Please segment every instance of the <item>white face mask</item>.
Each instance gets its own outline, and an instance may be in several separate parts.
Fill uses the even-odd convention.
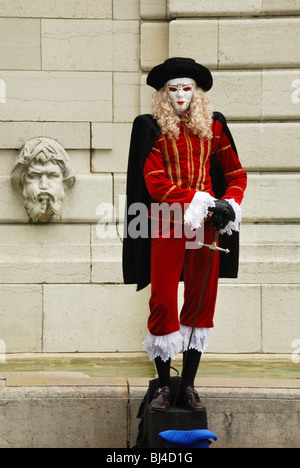
[[[195,81],[190,78],[177,78],[168,81],[167,84],[168,88],[168,92],[175,112],[179,115],[187,111],[190,105],[195,87]]]

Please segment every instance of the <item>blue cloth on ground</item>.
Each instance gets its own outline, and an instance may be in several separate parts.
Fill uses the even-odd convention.
[[[170,430],[162,432],[158,435],[164,440],[167,441],[167,448],[178,448],[182,447],[191,448],[209,448],[209,439],[217,440],[217,436],[210,431],[205,429],[202,430],[198,429],[193,430],[185,431]]]

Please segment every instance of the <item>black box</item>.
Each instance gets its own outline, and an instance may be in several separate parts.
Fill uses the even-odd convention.
[[[169,430],[181,430],[183,431],[197,429],[207,429],[207,415],[206,411],[190,411],[174,406],[168,411],[164,412],[151,411],[150,404],[153,398],[155,392],[159,387],[159,383],[158,378],[149,382],[149,389],[145,403],[144,416],[144,428],[146,432],[146,444],[147,448],[166,448],[166,442],[159,437],[159,433]],[[171,387],[172,395],[176,395],[180,379],[179,377],[173,377],[171,380]]]

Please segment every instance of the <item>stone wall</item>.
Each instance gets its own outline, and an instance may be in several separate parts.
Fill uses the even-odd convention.
[[[150,110],[152,90],[145,86],[145,77],[150,68],[170,56],[192,56],[212,69],[215,83],[210,95],[215,109],[225,114],[237,144],[242,162],[249,175],[249,185],[243,205],[244,221],[241,232],[241,267],[238,281],[221,281],[214,334],[208,351],[220,353],[290,353],[296,340],[300,339],[298,311],[299,294],[299,226],[300,42],[300,0],[214,0],[209,2],[182,0],[54,0],[50,2],[39,0],[0,0],[0,304],[0,339],[4,341],[8,352],[72,352],[139,351],[146,332],[149,289],[136,293],[134,287],[122,285],[121,268],[121,235],[128,149],[132,119],[137,115]],[[58,139],[70,156],[78,179],[74,188],[67,193],[60,222],[43,226],[29,223],[21,197],[10,185],[10,172],[19,148],[29,139],[38,135]],[[115,214],[109,211],[113,203],[116,207]]]

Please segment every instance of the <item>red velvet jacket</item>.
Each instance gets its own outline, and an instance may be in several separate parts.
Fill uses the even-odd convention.
[[[231,144],[220,122],[213,120],[213,140],[202,139],[191,133],[183,123],[180,124],[180,133],[179,138],[175,140],[162,135],[157,139],[145,162],[143,173],[148,191],[154,201],[161,203],[166,202],[170,204],[179,203],[185,206],[190,203],[197,191],[204,191],[214,196],[210,171],[211,156],[214,156],[215,162],[223,170],[226,187],[225,193],[222,198],[227,199],[233,198],[239,205],[243,198],[247,183],[247,176],[242,167],[238,157]]]
[[[180,140],[174,147],[174,141],[162,137],[160,128],[154,118],[149,114],[138,116],[134,121],[131,138],[128,165],[126,194],[127,198],[124,227],[123,254],[123,275],[125,284],[137,284],[137,289],[141,290],[150,283],[150,267],[151,239],[150,235],[134,237],[130,237],[130,223],[135,220],[135,215],[130,212],[130,207],[136,203],[143,204],[148,208],[153,200],[171,203],[175,202],[190,203],[197,189],[207,191],[217,198],[234,198],[237,203],[241,203],[246,185],[247,177],[240,164],[236,148],[225,118],[221,113],[215,112],[213,126],[214,137],[211,142],[201,140],[192,134],[187,135],[183,126]],[[220,277],[236,278],[238,273],[239,253],[239,232],[234,232],[230,237],[226,234],[220,235],[219,242],[220,246],[230,250],[230,255],[220,255]],[[148,214],[146,209],[140,222],[149,223],[149,233],[151,232]]]

